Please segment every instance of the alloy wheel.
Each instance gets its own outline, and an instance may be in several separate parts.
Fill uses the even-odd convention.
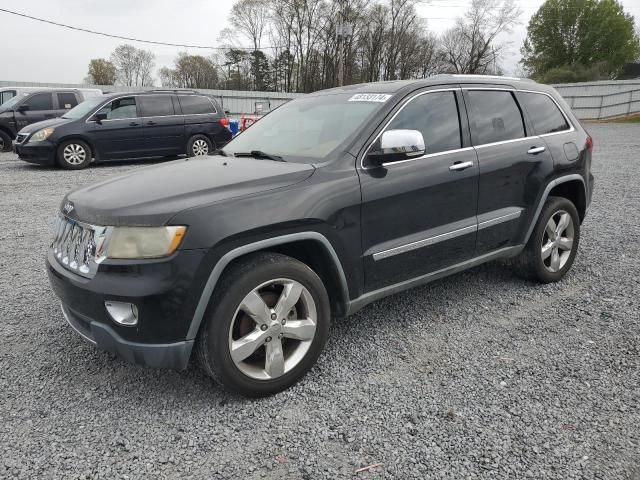
[[[85,162],[87,155],[87,153],[82,145],[76,144],[71,143],[71,144],[66,145],[63,151],[63,157],[66,162],[71,165],[79,165]]]
[[[1,136],[0,138],[0,152],[4,151],[5,145],[4,139]]]
[[[209,147],[206,141],[202,139],[198,139],[193,142],[192,149],[194,155],[197,156],[207,155],[209,151]]]
[[[317,323],[317,311],[315,302],[309,291],[300,283],[294,280],[282,278],[269,281],[259,286],[246,295],[235,312],[229,332],[229,349],[231,358],[238,369],[250,378],[261,380],[273,380],[287,373],[302,361],[311,346],[315,335]]]
[[[564,210],[560,210],[552,215],[547,223],[543,236],[541,250],[543,264],[548,271],[555,273],[561,270],[570,258],[573,248],[575,231],[571,215]]]

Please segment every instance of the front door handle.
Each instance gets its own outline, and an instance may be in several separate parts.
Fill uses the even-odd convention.
[[[136,122],[131,122],[130,121],[129,126],[137,126],[140,124]]]
[[[528,151],[527,153],[533,155],[535,155],[541,153],[545,151],[545,147],[543,146],[539,147],[531,147]]]
[[[467,162],[457,162],[450,166],[449,169],[451,171],[458,171],[466,169],[473,166],[473,162],[469,161]]]

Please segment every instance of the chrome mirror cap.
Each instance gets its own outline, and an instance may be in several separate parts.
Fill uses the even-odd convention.
[[[425,154],[426,149],[424,139],[422,133],[416,130],[400,129],[385,131],[369,153],[367,159],[369,164],[373,166],[380,166],[386,163],[395,162],[417,157]]]

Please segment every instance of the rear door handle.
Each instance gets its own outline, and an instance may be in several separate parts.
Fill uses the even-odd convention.
[[[451,171],[458,171],[466,169],[471,167],[474,165],[473,162],[469,161],[467,162],[457,162],[450,166],[449,169]]]
[[[540,146],[542,147],[531,147],[528,151],[527,153],[533,155],[535,155],[543,152],[546,150],[544,146]]]
[[[152,126],[157,124],[155,123],[157,122],[152,121],[148,121],[147,124],[148,125]]]

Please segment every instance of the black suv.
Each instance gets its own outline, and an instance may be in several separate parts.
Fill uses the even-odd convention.
[[[19,132],[14,143],[14,149],[20,159],[33,163],[58,166],[68,169],[83,169],[93,161],[181,155],[195,156],[206,155],[225,145],[232,137],[228,120],[215,98],[192,91],[156,91],[140,93],[123,93],[87,100],[58,118],[30,125]]]
[[[562,280],[574,261],[594,182],[590,171],[593,141],[553,88],[518,79],[446,75],[426,80],[364,84],[318,92],[282,105],[230,142],[218,155],[203,159],[180,160],[143,169],[69,193],[62,202],[55,236],[48,254],[48,275],[68,323],[86,340],[135,363],[184,369],[194,355],[211,376],[228,387],[248,395],[268,395],[292,385],[314,364],[326,341],[331,317],[350,315],[376,299],[494,260],[510,258],[522,275],[545,283]]]
[[[11,92],[16,92],[15,96],[0,105],[0,151],[11,151],[12,140],[16,138],[17,132],[28,125],[64,115],[80,103],[90,98],[102,95],[101,91],[96,89],[50,89],[40,90],[32,89],[22,92],[17,88]]]

